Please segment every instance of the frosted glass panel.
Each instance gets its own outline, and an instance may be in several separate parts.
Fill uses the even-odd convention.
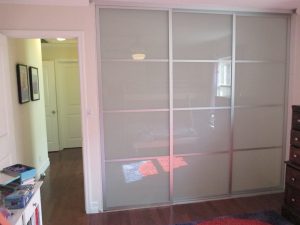
[[[174,111],[174,150],[175,154],[186,153],[192,153],[212,151],[222,151],[230,149],[230,137],[231,133],[230,124],[230,110],[202,110],[198,111],[194,110],[195,111]]]
[[[236,116],[234,122],[234,149],[255,148],[265,147],[280,146],[282,145],[283,129],[283,122],[284,120],[282,107],[260,107],[258,108],[248,108],[236,109],[235,114]]]
[[[275,104],[284,104],[285,86],[285,71],[286,69],[285,64],[263,63],[238,63],[236,66],[236,85],[235,94],[236,92],[235,101],[235,105],[252,105]]]
[[[175,161],[179,161],[182,166],[175,167],[174,172],[174,197],[175,201],[194,199],[198,197],[206,197],[210,196],[228,194],[229,176],[229,154],[215,154],[217,155],[196,156],[178,157],[174,157],[174,164],[176,165]]]
[[[242,191],[258,189],[265,188],[278,187],[281,183],[281,173],[282,149],[277,148],[275,149],[255,150],[247,151],[235,152],[233,162],[233,192]]]
[[[141,205],[157,203],[165,203],[169,201],[169,170],[166,170],[166,165],[169,165],[169,157],[162,157],[158,158],[138,161],[116,162],[106,163],[106,207],[111,208],[113,207]]]
[[[104,113],[104,131],[105,159],[130,158],[135,157],[158,156],[169,154],[169,112],[148,112],[142,113]]]
[[[238,16],[236,22],[236,58],[239,60],[278,60],[282,61],[286,60],[287,51],[287,41],[288,21],[287,17],[278,17],[270,16],[272,17],[260,16]]]
[[[169,108],[169,83],[168,76],[169,78],[168,63],[163,63],[127,62],[102,62],[101,71],[102,69],[103,105],[104,110],[136,109]]]
[[[173,27],[174,59],[222,59],[226,58],[230,60],[231,56],[232,23],[232,16],[228,15],[213,15],[207,14],[193,13],[175,12],[173,15]]]
[[[101,59],[132,59],[132,54],[145,54],[146,59],[168,59],[168,11],[140,10],[116,9],[100,9],[100,29]]]
[[[231,63],[223,62],[218,62],[214,63],[174,63],[174,107],[190,107],[213,106],[229,106],[231,97]]]

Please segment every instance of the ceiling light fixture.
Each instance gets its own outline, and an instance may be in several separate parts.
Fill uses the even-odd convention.
[[[137,54],[132,54],[132,56],[133,60],[144,60],[146,56],[145,54],[141,53],[135,53]]]
[[[65,41],[67,39],[63,38],[56,38],[57,41]]]

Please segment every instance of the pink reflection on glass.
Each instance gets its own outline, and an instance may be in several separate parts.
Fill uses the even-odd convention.
[[[123,172],[125,180],[126,183],[130,183],[138,181],[143,179],[144,177],[152,175],[158,174],[158,172],[152,161],[146,160],[148,161],[141,161],[123,165]]]
[[[153,161],[145,161],[144,163],[140,165],[139,170],[140,173],[144,176],[146,176],[158,174],[158,172],[156,168],[152,162]]]
[[[157,159],[159,163],[165,172],[169,172],[170,170],[169,157],[160,157]],[[173,157],[173,167],[174,169],[179,168],[185,166],[187,166],[188,165],[186,161],[185,161],[183,157]]]
[[[148,160],[144,161],[141,161],[128,164],[122,165],[123,173],[125,180],[126,183],[130,183],[135,182],[141,180],[145,177],[156,175],[159,173],[158,169],[157,169],[152,161]],[[158,157],[157,160],[159,164],[165,173],[170,171],[169,165],[170,167],[169,159],[168,155],[164,157]],[[173,157],[173,167],[174,169],[189,165],[186,162],[183,157]]]

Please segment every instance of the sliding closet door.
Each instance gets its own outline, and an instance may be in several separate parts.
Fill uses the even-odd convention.
[[[241,192],[251,190],[278,188],[282,183],[281,177],[282,167],[283,141],[284,110],[286,69],[287,65],[287,48],[288,18],[284,16],[277,16],[258,15],[254,16],[237,16],[236,21],[236,53],[235,86],[234,137],[233,174],[233,192]]]
[[[101,57],[102,94],[103,122],[103,138],[105,153],[105,209],[128,206],[136,206],[156,203],[164,203],[169,202],[169,87],[168,11],[108,9],[100,9],[100,35]]]
[[[209,13],[178,10],[165,11],[161,10],[105,9],[100,8],[99,12],[100,40],[101,97],[103,160],[104,205],[106,210],[185,201],[231,196],[235,194],[280,190],[283,184],[282,173],[283,166],[285,105],[288,33],[289,17],[284,15],[262,14]]]
[[[216,15],[196,13],[173,12],[173,75],[174,133],[174,156],[173,160],[174,186],[174,201],[181,201],[203,197],[223,195],[229,193],[230,170],[231,128],[231,93],[232,33],[232,15]]]

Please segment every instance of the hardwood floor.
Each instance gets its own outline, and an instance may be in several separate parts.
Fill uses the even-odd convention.
[[[43,217],[44,225],[166,225],[183,222],[224,215],[267,210],[276,210],[279,214],[283,198],[283,194],[275,194],[252,197],[213,201],[208,202],[161,207],[153,208],[110,212],[86,215],[84,211],[83,169],[82,168],[82,157],[81,148],[76,149],[67,149],[63,151],[49,154],[51,165],[45,174],[47,174],[41,193],[42,197]]]

